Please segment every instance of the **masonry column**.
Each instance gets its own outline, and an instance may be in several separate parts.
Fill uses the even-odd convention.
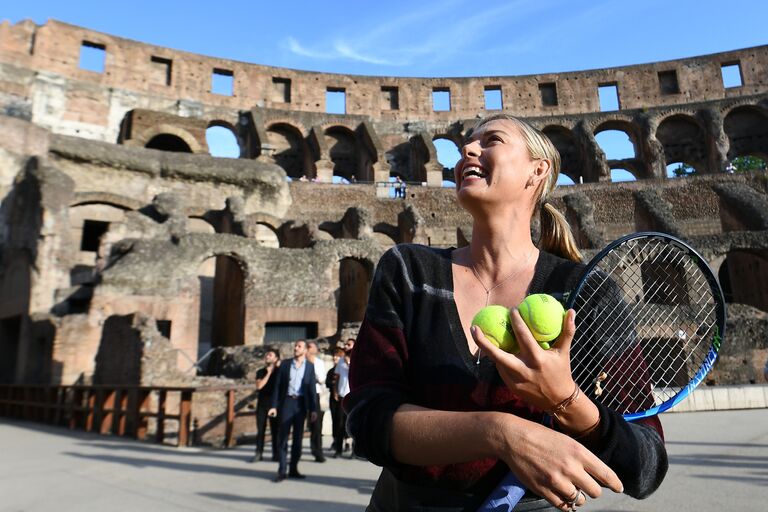
[[[707,157],[706,158],[707,168],[706,172],[711,173],[723,172],[728,162],[727,154],[730,148],[730,142],[724,130],[724,120],[722,114],[718,111],[711,108],[700,110],[699,114],[705,125]]]
[[[333,179],[333,163],[330,158],[330,152],[325,140],[322,128],[316,125],[311,127],[309,140],[310,146],[314,152],[316,157],[315,165],[316,169],[315,177],[319,182],[331,183]]]
[[[662,178],[666,177],[666,159],[663,146],[656,137],[659,122],[657,117],[652,117],[644,113],[636,116],[635,120],[640,129],[640,147],[641,155],[639,155],[645,168],[645,177]]]
[[[591,126],[583,121],[579,121],[573,129],[574,138],[583,156],[582,162],[584,167],[580,172],[584,182],[610,181],[610,171],[605,154],[598,144],[592,131]]]

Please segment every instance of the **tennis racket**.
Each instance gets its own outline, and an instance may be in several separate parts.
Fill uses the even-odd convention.
[[[559,297],[567,309],[572,308],[576,311],[576,331],[571,348],[571,366],[574,379],[585,394],[632,421],[664,412],[685,399],[710,371],[721,347],[726,321],[726,307],[722,291],[712,271],[702,257],[686,243],[670,235],[652,232],[642,232],[625,236],[611,243],[591,260],[572,291]],[[510,471],[477,511],[511,511],[525,492],[518,479]]]

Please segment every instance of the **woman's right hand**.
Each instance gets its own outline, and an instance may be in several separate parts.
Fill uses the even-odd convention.
[[[534,422],[526,422],[512,421],[509,415],[498,416],[501,445],[498,452],[499,457],[504,460],[523,485],[562,510],[571,510],[567,503],[581,490],[588,496],[595,498],[601,496],[601,486],[605,486],[616,492],[623,492],[623,485],[615,472],[580,443],[565,435]],[[579,498],[577,505],[583,505],[583,498]]]

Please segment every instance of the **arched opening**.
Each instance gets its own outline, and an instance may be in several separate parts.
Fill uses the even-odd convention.
[[[160,134],[153,137],[146,143],[145,147],[151,149],[155,149],[163,151],[174,152],[192,153],[190,146],[181,138],[175,135],[169,134]]]
[[[741,156],[749,155],[756,156],[768,161],[768,117],[762,109],[750,106],[743,106],[735,108],[727,114],[724,120],[724,130],[730,141],[730,148],[727,156],[730,161]]]
[[[244,336],[245,312],[245,273],[238,260],[229,256],[219,255],[204,261],[198,269],[201,295],[200,300],[200,325],[199,334],[200,346],[199,350],[203,353],[209,348],[243,345],[245,341]]]
[[[726,302],[747,304],[764,311],[768,312],[768,288],[762,284],[768,282],[768,250],[736,250],[729,252],[718,273],[718,278],[723,289]]]
[[[363,175],[358,170],[362,168],[360,164],[361,157],[360,150],[355,134],[350,130],[344,127],[331,127],[325,131],[326,142],[328,146],[331,161],[334,163],[333,175],[338,176],[347,180],[351,180],[352,176]]]
[[[636,181],[636,178],[633,173],[626,169],[620,168],[613,169],[612,167],[611,172],[611,182],[621,182]]]
[[[575,184],[574,180],[569,177],[569,176],[562,173],[561,172],[558,176],[557,182],[556,182],[558,186],[570,186],[575,185]]]
[[[344,323],[353,322],[361,322],[364,316],[373,270],[373,264],[369,261],[349,257],[341,259],[338,269],[338,280],[339,284],[337,306],[338,324],[340,328]]]
[[[206,140],[209,150],[210,156],[225,158],[240,158],[241,152],[237,137],[234,132],[229,126],[222,123],[212,123],[206,131]]]
[[[667,178],[678,178],[692,175],[696,173],[696,169],[692,166],[685,162],[679,161],[674,161],[667,164],[666,169],[666,174]]]
[[[663,120],[659,125],[655,136],[663,146],[669,177],[669,165],[676,162],[685,162],[690,167],[699,172],[705,169],[707,154],[705,135],[704,131],[694,118],[682,114],[671,116]]]
[[[572,131],[564,127],[558,126],[548,126],[541,131],[549,138],[559,153],[561,158],[561,164],[560,175],[558,179],[558,184],[568,184],[572,185],[577,181],[581,180],[585,181],[582,170],[583,166],[581,153],[577,145],[574,137]]]
[[[452,140],[446,137],[438,136],[433,139],[433,143],[435,147],[438,161],[442,166],[444,170],[444,175],[449,176],[453,176],[453,170],[456,164],[461,157],[459,149],[456,143]]]
[[[612,170],[624,170],[629,172],[633,180],[638,178],[649,177],[644,174],[650,172],[638,158],[639,151],[637,129],[634,125],[628,122],[619,120],[612,120],[602,123],[595,131],[595,140],[604,153],[608,167]],[[619,180],[626,181],[631,177],[624,173],[616,173]]]
[[[726,169],[732,172],[746,172],[759,170],[764,171],[768,169],[768,163],[764,157],[749,155],[745,155],[734,158],[730,163],[732,167],[731,169]]]
[[[279,238],[276,232],[271,226],[262,223],[258,223],[255,228],[254,237],[258,244],[265,247],[276,248],[280,248]]]
[[[595,138],[598,144],[605,154],[608,161],[636,158],[636,153],[635,144],[627,131],[612,129],[607,129],[595,133]]]
[[[276,163],[284,169],[288,177],[298,179],[305,175],[308,178],[314,177],[314,171],[311,164],[308,160],[308,153],[306,149],[306,142],[298,129],[290,125],[282,123],[271,125],[267,130],[267,137],[269,144],[273,147],[274,151],[273,157]]]

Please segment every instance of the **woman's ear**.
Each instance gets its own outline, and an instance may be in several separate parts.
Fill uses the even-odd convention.
[[[537,187],[542,181],[546,179],[551,171],[551,162],[546,159],[539,159],[532,170],[528,180],[525,187],[527,188],[531,186]]]

